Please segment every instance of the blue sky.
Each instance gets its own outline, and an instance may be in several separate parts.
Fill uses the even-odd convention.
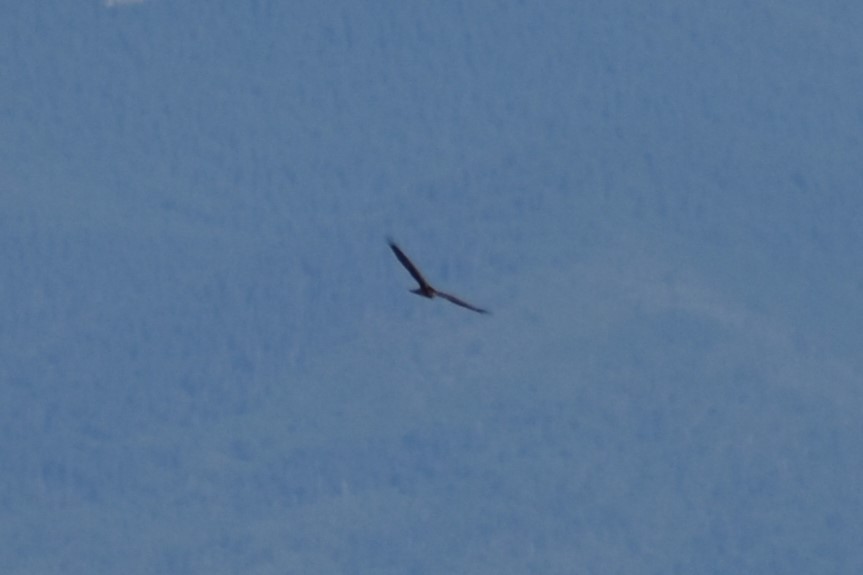
[[[861,165],[863,9],[850,2],[721,3],[557,2],[442,2],[433,6],[343,2],[108,2],[31,2],[0,7],[0,115],[0,295],[0,561],[10,573],[741,573],[860,572],[863,567],[860,332],[863,325],[863,206]],[[385,245],[393,235],[434,283],[494,312],[488,317],[410,295],[411,280]]]

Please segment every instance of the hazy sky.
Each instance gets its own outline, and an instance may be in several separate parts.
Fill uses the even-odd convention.
[[[861,329],[863,325],[863,106],[863,6],[850,2],[667,2],[658,7],[630,0],[524,3],[512,1],[412,3],[47,0],[0,7],[0,296],[0,561],[5,573],[863,573],[863,455]],[[386,247],[389,235],[397,239],[432,282],[494,312],[489,317],[411,295],[412,280]]]

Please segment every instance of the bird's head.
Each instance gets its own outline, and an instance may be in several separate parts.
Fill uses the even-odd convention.
[[[408,290],[415,294],[421,296],[428,298],[433,298],[435,294],[434,289],[426,288],[419,287],[417,288]]]

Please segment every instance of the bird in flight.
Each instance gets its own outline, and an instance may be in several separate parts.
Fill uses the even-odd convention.
[[[410,290],[413,293],[431,299],[438,296],[447,300],[457,305],[482,314],[491,313],[484,309],[476,307],[457,297],[442,291],[438,290],[430,285],[417,268],[392,239],[388,239],[388,244],[399,261],[419,284],[418,288]]]

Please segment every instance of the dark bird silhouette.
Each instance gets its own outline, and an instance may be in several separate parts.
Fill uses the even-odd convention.
[[[393,252],[399,261],[419,284],[418,288],[410,290],[413,293],[431,299],[438,296],[467,309],[483,314],[489,313],[487,310],[476,307],[461,299],[451,294],[438,290],[430,285],[418,269],[399,247],[390,239],[388,243]]]

